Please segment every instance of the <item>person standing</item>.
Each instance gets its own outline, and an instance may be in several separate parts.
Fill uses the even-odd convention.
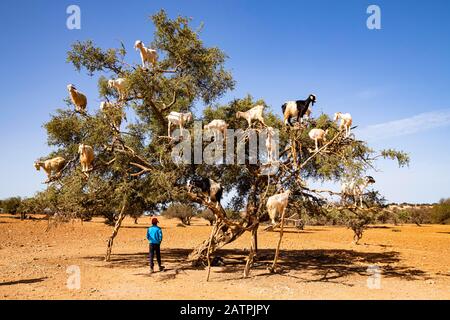
[[[150,269],[150,273],[154,273],[154,257],[156,254],[157,264],[158,262],[159,271],[163,271],[164,267],[161,263],[160,247],[163,237],[162,231],[158,224],[159,222],[157,218],[152,218],[152,226],[148,228],[147,233],[147,239],[149,242],[149,251]]]

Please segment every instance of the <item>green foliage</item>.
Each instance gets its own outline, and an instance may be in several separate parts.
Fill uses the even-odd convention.
[[[434,223],[445,224],[449,224],[450,222],[450,198],[446,199],[441,199],[439,203],[434,206],[432,210],[432,218]]]
[[[7,213],[12,214],[20,213],[20,209],[22,201],[21,197],[11,197],[1,201],[0,205],[0,209],[1,207],[3,213]]]
[[[197,216],[200,218],[202,218],[208,221],[210,224],[212,226],[216,220],[216,218],[214,214],[211,210],[207,209],[205,210],[204,210]]]
[[[408,154],[404,152],[399,151],[392,149],[381,150],[381,156],[386,159],[397,160],[399,167],[408,166],[410,162],[410,158]]]
[[[89,75],[93,75],[96,71],[106,71],[111,70],[119,74],[122,72],[122,66],[120,62],[125,57],[126,53],[125,47],[122,44],[121,48],[104,50],[95,46],[92,40],[88,40],[84,42],[78,41],[72,45],[72,50],[67,53],[67,62],[72,63],[77,71],[81,71],[85,67]]]
[[[178,203],[174,203],[176,204],[171,204],[167,209],[162,212],[162,216],[169,218],[174,218],[179,219],[182,223],[189,226],[192,218],[196,213],[196,212],[195,208],[191,205],[184,204]]]
[[[402,210],[397,213],[397,220],[401,223],[407,223],[410,219],[410,215],[409,211],[405,210]]]

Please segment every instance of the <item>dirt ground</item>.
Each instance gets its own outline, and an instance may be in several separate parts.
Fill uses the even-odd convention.
[[[208,237],[211,229],[204,220],[194,220],[191,227],[179,227],[177,221],[160,219],[164,234],[162,249],[163,261],[168,271],[150,275],[147,257],[148,246],[145,236],[150,220],[143,217],[136,226],[132,220],[126,220],[115,241],[111,263],[103,261],[107,239],[111,232],[111,227],[106,226],[101,218],[82,223],[78,221],[53,227],[46,233],[47,221],[37,215],[34,220],[21,221],[7,215],[0,215],[0,299],[450,299],[450,226],[426,225],[419,227],[410,225],[396,226],[390,225],[374,226],[366,231],[360,245],[351,245],[352,231],[341,227],[306,227],[304,231],[289,229],[282,242],[281,261],[281,274],[271,274],[267,271],[274,254],[278,233],[259,231],[259,256],[249,278],[242,278],[244,263],[250,239],[249,233],[219,252],[227,264],[212,269],[210,282],[206,282],[206,271],[182,267],[187,256],[191,250]],[[67,287],[68,279],[73,280],[77,266],[80,271],[80,290]]]

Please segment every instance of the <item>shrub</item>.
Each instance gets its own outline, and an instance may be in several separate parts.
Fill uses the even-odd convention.
[[[176,203],[178,204],[173,204],[171,205],[164,211],[162,213],[163,216],[171,219],[175,218],[179,219],[182,223],[186,225],[190,225],[191,218],[195,215],[196,211],[195,210],[192,206],[184,204]]]
[[[2,212],[7,213],[14,215],[14,214],[19,213],[22,200],[20,197],[13,197],[6,199],[2,200],[1,204]]]
[[[434,223],[445,224],[449,224],[450,222],[450,198],[446,199],[441,199],[439,203],[432,208],[432,219]]]
[[[216,219],[216,218],[212,211],[208,209],[206,209],[200,213],[199,217],[204,219],[208,221],[212,227],[212,225],[213,225]]]

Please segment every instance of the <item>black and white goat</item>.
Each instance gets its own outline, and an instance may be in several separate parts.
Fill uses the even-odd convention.
[[[309,115],[311,113],[310,106],[314,105],[316,101],[316,97],[314,94],[310,94],[306,100],[288,101],[282,105],[282,109],[284,117],[284,121],[285,125],[293,126],[290,120],[292,117],[296,117],[297,122],[300,122],[305,115]]]
[[[194,187],[199,188],[202,192],[204,194],[208,197],[209,201],[219,204],[222,198],[223,193],[223,189],[220,183],[218,183],[211,179],[199,176],[195,176],[187,182],[188,192],[191,192]]]

